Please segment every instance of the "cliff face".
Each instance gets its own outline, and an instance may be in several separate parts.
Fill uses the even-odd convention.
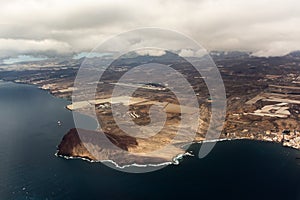
[[[84,158],[97,161],[99,160],[108,159],[111,152],[117,151],[117,148],[127,151],[129,147],[132,147],[137,145],[135,138],[129,136],[123,135],[119,135],[103,134],[99,132],[81,129],[72,128],[63,138],[58,146],[58,150],[57,154],[63,156],[68,156]],[[115,148],[111,148],[110,145],[104,137],[107,137],[111,143],[113,143]],[[78,132],[80,132],[80,137],[78,133]],[[108,155],[106,156],[103,155]]]
[[[114,135],[106,133],[104,134],[99,132],[80,129],[73,128],[64,136],[62,140],[58,146],[58,151],[56,155],[73,157],[84,158],[95,161],[112,160],[121,166],[137,163],[135,164],[149,164],[147,163],[157,164],[162,163],[167,161],[171,161],[174,156],[174,154],[161,157],[157,157],[157,155],[137,154],[132,154],[128,153],[134,148],[138,148],[138,143],[136,139],[132,137],[125,135]]]
[[[90,160],[96,160],[96,158],[92,155],[91,154],[84,145],[79,136],[76,128],[73,128],[69,130],[69,131],[63,138],[61,142],[58,146],[58,155],[66,156],[70,156],[77,157],[86,158]]]

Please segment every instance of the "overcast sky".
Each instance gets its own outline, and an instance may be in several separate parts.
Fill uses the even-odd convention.
[[[8,1],[0,0],[0,57],[34,53],[44,55],[64,54],[88,51],[107,38],[124,31],[142,27],[158,27],[176,30],[190,36],[208,50],[241,50],[253,52],[257,55],[267,56],[274,55],[282,55],[292,51],[300,49],[300,0],[192,0],[188,1],[168,0],[156,0],[148,1],[136,0],[128,1],[122,0],[118,1],[108,0],[87,1],[65,0],[30,0],[22,1],[12,0]]]

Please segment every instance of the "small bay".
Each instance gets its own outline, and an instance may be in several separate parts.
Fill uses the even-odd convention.
[[[197,156],[183,158],[179,165],[171,165],[155,172],[140,174],[128,174],[111,169],[100,163],[92,163],[78,159],[68,160],[54,156],[56,148],[64,135],[69,129],[74,127],[72,113],[64,107],[71,102],[57,98],[44,91],[33,86],[8,82],[0,82],[0,199],[6,200],[13,199],[61,199],[65,200],[84,199],[219,199],[300,199],[300,158],[300,151],[283,147],[279,144],[255,141],[241,140],[219,142],[207,157],[198,160]],[[89,117],[82,115],[88,125],[96,128],[97,123]],[[190,147],[196,156],[201,144],[194,144]],[[63,123],[60,127],[57,122],[58,120]]]

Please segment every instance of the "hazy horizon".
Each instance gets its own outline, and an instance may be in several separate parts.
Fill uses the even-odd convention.
[[[174,30],[182,33],[194,39],[209,51],[217,50],[232,51],[249,51],[258,56],[279,56],[300,49],[300,27],[295,25],[300,23],[299,1],[293,0],[284,1],[280,0],[256,0],[252,1],[238,0],[217,0],[183,1],[158,0],[147,2],[134,0],[130,1],[109,1],[105,0],[97,1],[44,1],[30,0],[25,2],[17,0],[6,2],[0,2],[0,59],[22,55],[37,55],[41,57],[51,57],[59,55],[71,55],[91,51],[95,46],[111,36],[130,30],[143,27],[156,27]],[[165,41],[162,36],[161,41]]]

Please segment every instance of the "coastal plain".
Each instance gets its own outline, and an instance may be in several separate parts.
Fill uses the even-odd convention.
[[[112,159],[120,165],[171,162],[177,156],[187,151],[183,146],[189,142],[204,142],[211,118],[211,106],[212,100],[205,83],[205,78],[196,73],[189,64],[168,53],[162,56],[139,56],[135,62],[130,59],[122,59],[117,62],[113,62],[102,78],[97,84],[95,99],[85,99],[81,101],[70,103],[66,109],[92,116],[95,111],[99,126],[97,130],[80,130],[86,135],[90,135],[85,142],[79,135],[77,129],[71,129],[64,137],[58,147],[58,155],[85,158],[96,161]],[[246,139],[266,141],[280,143],[285,146],[300,149],[300,54],[296,52],[280,57],[256,57],[244,52],[210,52],[222,76],[226,90],[227,106],[226,119],[223,127],[214,127],[222,133],[219,139]],[[70,59],[66,61],[58,60],[37,61],[28,63],[19,63],[0,66],[0,79],[20,83],[32,84],[48,91],[55,96],[71,100],[72,92],[79,90],[74,85],[75,77],[83,59]],[[196,94],[199,107],[195,108],[186,105],[184,109],[180,107],[178,100],[174,94],[164,82],[156,83],[134,83],[117,85],[122,88],[137,87],[129,102],[125,100],[130,97],[122,96],[112,98],[112,91],[121,76],[126,72],[142,63],[153,62],[167,64],[184,75],[191,85]],[[151,129],[144,129],[150,124],[154,128],[160,124],[151,123],[149,112],[154,105],[159,105],[166,114],[166,120],[158,134],[148,137],[138,137],[125,133],[114,120],[113,106],[130,108],[126,113],[119,113],[123,119],[129,119],[141,127],[140,131],[144,136],[151,135]],[[191,115],[196,111],[200,113],[199,118],[191,120],[197,120],[199,127],[182,126],[184,131],[174,140],[181,122],[182,110]],[[108,139],[113,145],[106,145],[102,142],[98,143],[93,138],[100,135]],[[166,151],[162,150],[158,153],[152,153],[167,145],[171,147]],[[196,132],[195,137],[191,138],[184,137],[191,132]],[[93,63],[97,61],[90,57],[89,62]],[[93,91],[84,91],[85,94]]]

